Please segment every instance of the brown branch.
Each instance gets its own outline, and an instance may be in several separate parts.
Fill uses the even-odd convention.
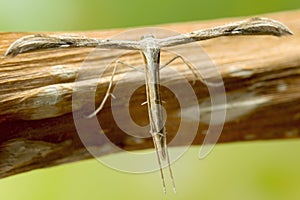
[[[0,67],[0,178],[31,170],[89,158],[91,157],[82,144],[75,129],[72,111],[72,93],[80,65],[92,50],[84,49],[55,50],[24,54],[13,58],[1,58]],[[294,32],[295,36],[278,38],[269,36],[261,36],[221,38],[205,41],[199,43],[212,60],[216,63],[225,83],[227,95],[227,114],[226,123],[218,143],[257,140],[299,138],[300,110],[300,80],[299,76],[300,70],[300,44],[299,30],[300,24],[300,11],[293,11],[268,15],[266,16],[283,22]],[[120,147],[129,150],[152,148],[151,138],[147,139],[137,140],[127,135],[119,129],[113,119],[109,101],[98,116],[101,126],[108,138]],[[193,87],[200,103],[201,115],[198,132],[193,144],[201,144],[205,136],[203,132],[208,129],[209,115],[209,96],[207,88],[198,80]],[[162,93],[168,115],[167,123],[168,139],[172,138],[176,133],[180,124],[179,111],[179,105],[173,94],[164,87]],[[144,125],[148,123],[146,107],[140,105],[145,99],[144,88],[139,88],[130,99],[130,111],[134,120],[140,125]],[[237,19],[226,19],[213,21],[166,25],[162,26],[182,33],[223,24]],[[5,51],[12,42],[21,37],[33,33],[0,33],[0,55],[4,55]],[[111,57],[112,53],[105,53],[91,59],[89,65],[84,67],[86,72],[92,72]],[[121,32],[122,30],[68,33],[98,38],[106,38]],[[105,73],[97,90],[96,100],[99,104],[106,91],[110,77],[109,73]],[[136,51],[125,55],[121,59],[135,66],[139,65],[142,61]],[[192,83],[193,75],[183,63],[179,61],[171,64],[174,68],[179,69]],[[138,76],[132,75],[132,79],[123,80],[121,87],[125,90],[135,82],[144,81]],[[112,150],[104,151],[103,144],[90,143],[89,148],[97,149],[99,155],[112,154]],[[172,80],[170,84],[179,86],[183,83],[182,78],[166,74],[162,81]],[[115,83],[122,79],[121,75],[132,70],[128,68],[120,68],[115,78]],[[76,112],[84,112],[87,101],[75,105]],[[173,57],[171,54],[167,53],[161,55],[164,62]],[[183,137],[175,146],[187,145]],[[119,107],[125,103],[123,99],[118,98]],[[193,48],[186,48],[186,52],[193,54]],[[77,89],[84,89],[88,82],[83,82],[83,86]],[[196,119],[186,119],[187,123],[191,123]],[[205,64],[201,57],[195,59]],[[67,34],[65,33],[46,33],[50,34]],[[191,133],[187,127],[186,134]],[[188,105],[185,109],[189,109],[192,105]]]

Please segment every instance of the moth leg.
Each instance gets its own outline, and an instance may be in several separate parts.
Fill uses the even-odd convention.
[[[196,81],[199,78],[197,73],[194,71],[196,71],[195,68],[196,67],[194,67],[187,62],[182,56],[177,55],[177,56],[174,57],[166,63],[160,67],[160,71],[161,70],[169,65],[176,60],[179,59],[184,62],[184,63],[192,72],[194,76],[193,83],[194,85]],[[202,77],[201,78],[202,80]]]
[[[111,77],[111,78],[108,88],[104,97],[101,103],[97,109],[93,112],[87,116],[85,117],[87,118],[91,118],[97,115],[98,113],[103,107],[108,98],[111,94],[111,92],[110,92],[112,87],[113,81],[114,76],[116,71],[118,62],[116,62],[114,67],[113,70]]]
[[[87,118],[91,118],[95,116],[100,112],[103,107],[109,96],[113,96],[111,97],[115,98],[111,92],[112,87],[113,83],[114,76],[116,72],[117,68],[119,64],[126,66],[130,68],[132,68],[140,72],[144,73],[144,72],[137,68],[131,65],[118,60],[115,63],[115,65],[111,76],[111,80],[110,80],[108,88],[104,97],[101,103],[97,109],[92,113],[85,117]]]
[[[135,70],[139,72],[144,73],[144,70],[138,68],[134,66],[127,63],[125,63],[121,61],[117,60],[119,61],[116,61],[116,63],[121,64],[125,66]]]
[[[163,158],[161,157],[162,153],[161,151],[163,151],[159,145],[158,145],[160,142],[160,135],[157,133],[153,133],[151,132],[152,137],[154,145],[156,152],[158,162],[161,176],[162,182],[164,193],[166,193],[166,187],[164,175],[162,167],[162,162]],[[169,166],[169,163],[168,164]]]
[[[168,151],[167,147],[166,138],[164,140],[165,151],[168,165],[168,169],[170,176],[170,178],[171,180],[174,193],[176,193],[176,188],[173,174],[170,164],[170,160]],[[167,133],[166,134],[167,136]]]
[[[193,86],[195,84],[196,80],[200,80],[201,82],[202,83],[208,86],[216,87],[221,86],[219,85],[224,83],[216,83],[204,81],[206,80],[201,76],[201,74],[196,72],[199,70],[187,61],[181,56],[178,55],[176,56],[160,67],[160,71],[161,70],[172,63],[174,61],[178,59],[180,59],[192,72],[194,76],[193,82]]]

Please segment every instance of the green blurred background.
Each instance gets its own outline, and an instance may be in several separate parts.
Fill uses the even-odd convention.
[[[228,144],[218,145],[210,155],[205,160],[198,160],[199,147],[193,147],[180,159],[173,166],[178,192],[175,196],[168,187],[168,195],[163,195],[160,177],[158,172],[138,175],[119,172],[105,166],[94,160],[85,161],[26,173],[0,180],[0,200],[79,200],[86,199],[91,200],[110,199],[214,199],[231,200],[235,199],[254,200],[300,199],[300,159],[298,154],[300,150],[300,141],[296,140],[288,141],[254,142],[235,144]],[[0,31],[51,31],[94,30],[121,27],[152,25],[164,23],[191,21],[235,16],[258,15],[262,13],[296,9],[300,8],[300,0],[246,0],[242,1],[228,0],[219,1],[213,0],[207,1],[193,0],[177,1],[173,0],[131,1],[112,0],[108,1],[97,0],[54,0],[50,1],[36,0],[0,0]],[[117,155],[113,155],[111,159],[119,159]]]

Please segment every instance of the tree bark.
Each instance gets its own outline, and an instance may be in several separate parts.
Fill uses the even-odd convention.
[[[5,177],[31,170],[86,159],[91,157],[79,137],[75,126],[72,112],[72,95],[79,72],[83,70],[91,73],[99,67],[105,67],[104,63],[116,55],[114,51],[99,52],[96,57],[90,57],[89,64],[81,67],[82,63],[93,49],[81,48],[82,49],[53,50],[23,54],[13,58],[0,57],[0,177]],[[198,43],[216,65],[223,79],[226,89],[227,101],[226,105],[227,113],[225,124],[218,143],[263,140],[300,138],[300,122],[300,55],[300,11],[287,12],[263,15],[280,21],[286,25],[294,32],[293,36],[277,38],[270,36],[243,36],[218,38]],[[152,139],[148,138],[139,140],[126,134],[117,125],[112,115],[110,101],[107,101],[103,109],[97,116],[99,122],[104,133],[114,144],[126,150],[133,150],[153,148]],[[199,102],[201,115],[199,119],[185,118],[187,124],[196,122],[199,126],[197,135],[193,141],[193,145],[201,145],[205,136],[205,131],[209,128],[210,111],[209,107],[210,97],[206,86],[200,81],[196,81],[192,86]],[[175,137],[180,123],[180,112],[194,110],[191,104],[180,110],[180,106],[173,93],[166,88],[162,88],[162,94],[168,116],[166,124],[169,140]],[[140,125],[148,125],[147,106],[140,105],[146,100],[144,87],[140,87],[134,93],[130,100],[129,107],[133,120]],[[237,19],[221,19],[209,21],[164,25],[157,27],[170,29],[182,33],[223,24]],[[121,89],[125,90],[134,83],[142,83],[143,76],[135,76],[138,72],[126,67],[120,67],[114,79],[114,84],[122,80]],[[37,33],[0,33],[0,55],[4,55],[5,51],[11,43],[23,36]],[[61,33],[42,33],[46,34],[62,34],[83,35],[89,37],[108,38],[125,30],[110,30],[104,31]],[[104,96],[110,80],[111,73],[104,73],[100,80],[95,97],[97,107]],[[185,79],[192,83],[194,78],[193,73],[183,62],[178,61],[170,65],[185,75]],[[142,60],[136,51],[123,56],[119,59],[134,66],[142,65]],[[184,83],[182,77],[165,74],[161,77],[163,82],[170,81],[170,85],[179,86]],[[88,148],[97,149],[99,156],[117,152],[114,150],[106,150],[104,144],[91,142]],[[75,113],[87,113],[85,105],[89,99],[78,102],[73,107]],[[208,61],[196,56],[197,51],[192,47],[184,49],[185,53],[194,54],[196,61],[204,64]],[[88,89],[90,78],[77,87],[76,90]],[[175,55],[162,52],[162,62],[169,60]],[[117,96],[118,106],[126,106],[126,100]],[[188,145],[183,137],[175,146]],[[132,74],[129,79],[123,80],[122,75],[128,72]],[[133,36],[141,37],[139,32],[135,32]],[[186,135],[190,134],[187,126]]]

